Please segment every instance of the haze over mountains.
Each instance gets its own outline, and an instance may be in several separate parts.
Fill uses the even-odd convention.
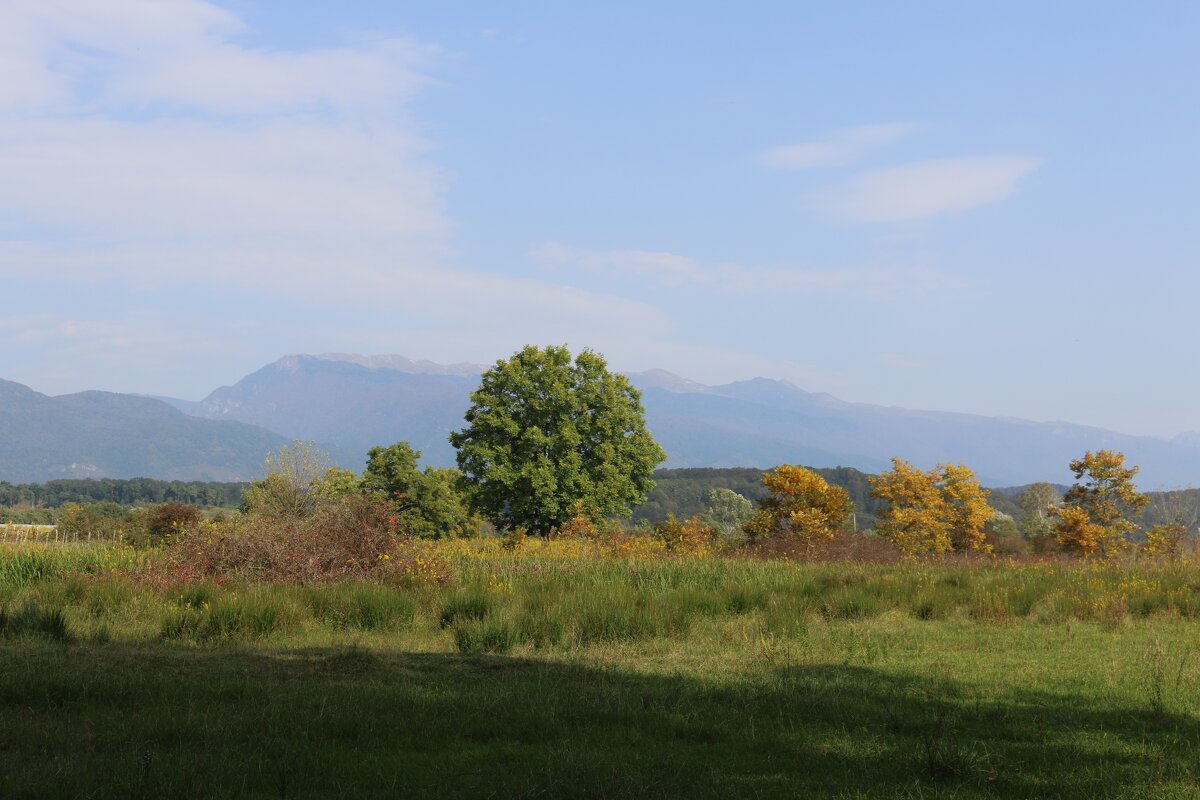
[[[426,464],[453,465],[455,456],[446,436],[459,428],[483,366],[468,364],[443,365],[396,356],[289,355],[198,401],[89,392],[50,399],[17,384],[0,383],[0,480],[37,480],[74,475],[231,479],[256,477],[265,454],[289,439],[306,439],[328,447],[340,463],[358,470],[369,447],[404,439],[423,452]],[[1139,482],[1147,490],[1200,483],[1200,442],[1185,434],[1168,441],[1075,425],[895,408],[846,402],[827,394],[807,392],[787,382],[762,378],[709,387],[659,369],[628,376],[642,391],[649,427],[668,453],[667,467],[769,467],[784,462],[823,467],[848,466],[872,472],[885,468],[893,454],[923,466],[949,461],[966,462],[989,486],[1068,480],[1067,463],[1089,449],[1116,448],[1143,467]]]

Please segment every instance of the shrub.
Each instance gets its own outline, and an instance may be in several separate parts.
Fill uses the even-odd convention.
[[[908,556],[946,553],[952,551],[978,550],[987,551],[985,525],[995,512],[987,503],[988,490],[982,488],[970,469],[960,464],[944,464],[927,471],[920,470],[899,458],[892,458],[893,469],[869,479],[873,496],[888,503],[878,514],[877,532],[891,540]]]
[[[1179,556],[1186,529],[1184,525],[1176,523],[1165,523],[1152,526],[1146,531],[1144,549],[1148,555],[1165,557],[1173,560]]]
[[[1127,549],[1129,535],[1138,529],[1131,517],[1150,502],[1148,497],[1138,492],[1133,480],[1140,468],[1126,467],[1124,454],[1111,450],[1101,450],[1094,453],[1090,451],[1069,465],[1077,481],[1065,494],[1063,505],[1051,508],[1049,513],[1058,519],[1054,526],[1060,545],[1065,549],[1087,557],[1098,552],[1107,556],[1117,555]]]
[[[701,520],[715,529],[721,537],[731,541],[741,541],[746,538],[744,526],[754,514],[754,508],[750,500],[728,488],[714,488],[706,494],[706,508]]]
[[[406,533],[426,538],[463,537],[478,535],[483,524],[483,519],[469,510],[466,498],[460,489],[463,475],[454,469],[427,467],[422,471],[417,466],[422,453],[403,441],[389,446],[371,448],[361,484],[365,490],[386,497],[393,506]]]
[[[74,536],[81,538],[89,536],[105,539],[115,539],[123,536],[135,527],[135,515],[131,510],[112,502],[100,502],[83,504],[66,503],[58,510],[58,526],[61,533],[69,537]]]
[[[992,552],[1002,555],[1025,554],[1032,552],[1032,545],[1022,534],[1018,525],[1012,517],[1006,514],[998,512],[985,525],[986,538],[985,543]]]
[[[376,573],[395,573],[404,569],[411,559],[403,551],[404,541],[392,532],[390,506],[381,499],[355,493],[319,508],[312,515],[291,519],[249,514],[236,515],[225,523],[207,523],[189,531],[168,546],[163,557],[150,572],[151,578],[165,583],[215,579],[222,580],[232,577],[273,582],[314,583],[365,578]]]
[[[717,534],[715,530],[701,522],[698,517],[692,517],[682,522],[677,520],[673,514],[669,514],[666,520],[654,526],[653,533],[655,537],[662,541],[667,551],[676,554],[696,556],[703,556],[709,554]]]
[[[577,505],[572,517],[550,532],[550,538],[555,539],[580,540],[594,541],[600,537],[601,530],[584,511],[581,505]]]
[[[523,548],[526,542],[527,534],[525,528],[517,527],[506,530],[501,537],[501,545],[503,549],[512,552],[518,552]]]
[[[200,524],[203,519],[203,513],[198,507],[173,502],[157,505],[150,510],[145,519],[145,529],[151,538],[160,541],[174,535],[178,535]]]

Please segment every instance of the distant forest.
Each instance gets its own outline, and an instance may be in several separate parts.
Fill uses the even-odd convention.
[[[210,508],[234,508],[241,504],[248,483],[187,481],[167,481],[145,478],[127,479],[60,479],[45,483],[19,484],[0,482],[0,522],[53,522],[53,510],[67,503],[108,503],[130,508],[172,502]],[[672,514],[681,519],[705,513],[707,495],[712,489],[727,488],[755,502],[766,494],[761,481],[763,470],[755,468],[692,468],[658,470],[653,474],[656,484],[645,504],[633,509],[633,523],[657,523]],[[1151,501],[1139,520],[1143,526],[1166,522],[1179,522],[1194,532],[1200,527],[1200,488],[1148,493]],[[860,530],[871,527],[881,502],[870,496],[869,475],[850,467],[815,469],[828,481],[847,490],[856,509],[855,524]],[[1017,498],[1025,487],[993,488],[989,501],[993,508],[1016,519],[1023,513]],[[1060,494],[1068,487],[1055,485],[1053,489]]]
[[[129,479],[58,479],[46,483],[18,484],[0,482],[0,506],[15,507],[57,508],[67,503],[79,504],[105,502],[131,507],[173,502],[206,507],[236,507],[241,503],[244,492],[249,484],[232,482],[168,481],[145,478]]]
[[[670,513],[681,519],[702,514],[706,509],[706,495],[715,488],[727,488],[754,502],[766,495],[762,482],[763,470],[755,468],[691,468],[687,469],[662,469],[654,473],[655,487],[649,494],[646,504],[633,509],[633,521],[659,522]],[[869,494],[868,474],[848,467],[814,469],[830,483],[842,487],[848,492],[856,510],[856,523],[861,528],[870,527],[881,503]]]

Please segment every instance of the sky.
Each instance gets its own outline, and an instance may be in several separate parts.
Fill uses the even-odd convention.
[[[252,0],[0,0],[0,376],[54,395],[91,388],[199,398],[290,352],[394,353],[442,362],[492,363],[528,343],[593,347],[624,372],[661,368],[710,384],[766,376],[859,402],[1088,424],[1162,437],[1200,428],[1200,370],[1194,369],[1196,300],[1200,295],[1200,90],[1200,4],[1188,2],[536,3]]]

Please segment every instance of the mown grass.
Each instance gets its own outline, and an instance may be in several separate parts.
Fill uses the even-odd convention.
[[[1200,798],[1200,572],[1190,565],[919,563],[892,566],[709,559],[612,559],[548,550],[509,554],[490,545],[454,543],[426,553],[449,564],[450,579],[298,586],[226,581],[161,586],[138,579],[142,556],[121,551],[0,552],[0,770],[6,796],[25,797],[1125,797]]]

